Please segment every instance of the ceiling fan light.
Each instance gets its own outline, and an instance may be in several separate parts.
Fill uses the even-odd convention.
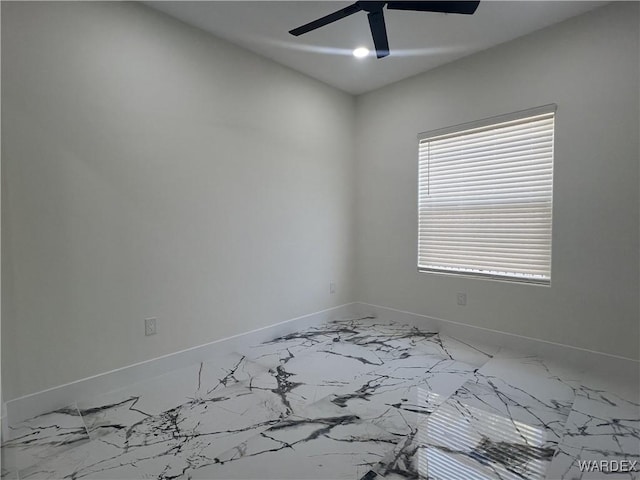
[[[352,53],[357,58],[363,58],[369,55],[370,52],[368,48],[363,47],[359,47],[355,49],[354,49]]]

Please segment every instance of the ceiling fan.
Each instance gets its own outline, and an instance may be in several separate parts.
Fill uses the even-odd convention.
[[[296,37],[361,11],[366,10],[376,52],[377,58],[383,58],[390,54],[388,41],[383,13],[383,8],[386,4],[387,9],[430,12],[452,13],[459,14],[473,14],[479,5],[480,1],[358,1],[351,5],[299,27],[288,32]]]

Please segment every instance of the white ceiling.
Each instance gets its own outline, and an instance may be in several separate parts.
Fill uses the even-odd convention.
[[[356,59],[350,54],[357,45],[373,49],[366,13],[361,12],[296,38],[287,31],[353,3],[341,1],[282,1],[278,2],[266,1],[170,1],[152,2],[146,1],[147,5],[208,31],[215,35],[352,94],[360,94],[428,70],[456,59],[513,39],[608,3],[604,1],[482,1],[474,15],[462,15],[384,10],[391,52],[389,57],[376,60],[375,55],[362,59]]]

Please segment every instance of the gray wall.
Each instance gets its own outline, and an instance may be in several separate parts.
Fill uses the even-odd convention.
[[[639,80],[638,3],[630,2],[610,5],[522,38],[357,98],[357,207],[356,280],[358,300],[469,324],[634,358],[639,358],[638,255]],[[546,287],[422,274],[416,272],[417,214],[417,133],[532,107],[557,102],[554,196],[552,287]],[[468,306],[456,306],[456,292],[468,292]]]
[[[142,6],[134,3],[2,3],[2,181],[3,289],[2,344],[4,400],[351,301],[354,98]],[[143,318],[158,317],[158,335],[144,337]],[[338,293],[329,295],[329,281],[336,281]]]

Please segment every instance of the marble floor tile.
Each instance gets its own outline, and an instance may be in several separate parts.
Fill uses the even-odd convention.
[[[433,338],[437,336],[437,332],[397,323],[381,323],[374,319],[368,318],[349,322],[344,332],[339,338],[340,342],[358,345],[376,352],[381,356],[387,355],[396,356],[405,352],[417,349],[421,346],[430,346]],[[336,322],[336,324],[345,324],[345,322]]]
[[[197,364],[127,386],[121,389],[78,403],[78,407],[87,427],[89,435],[93,438],[128,428],[149,418],[194,400],[214,398],[222,390],[235,385],[248,384],[254,376],[264,373],[267,368],[250,361],[240,354],[231,354],[214,360]]]
[[[419,362],[415,361],[417,357],[391,362],[383,368],[377,369],[359,377],[351,386],[342,390],[331,397],[332,403],[357,412],[362,417],[368,419],[381,428],[396,434],[409,434],[422,423],[442,403],[473,375],[474,367],[463,363],[430,356],[422,356]]]
[[[443,357],[479,367],[483,366],[489,361],[500,351],[500,347],[490,346],[477,344],[473,345],[453,337],[440,334],[431,341],[436,345],[435,352]]]
[[[553,395],[563,395],[572,389],[575,395],[576,387],[586,381],[585,374],[574,368],[534,356],[520,353],[505,349],[501,349],[493,358],[481,367],[479,371],[487,377],[493,377],[500,378],[514,387],[532,392],[543,391]]]
[[[376,467],[375,471],[383,478],[426,478],[434,480],[465,479],[532,479],[542,479],[555,450],[547,445],[544,430],[477,408],[447,401],[428,417],[427,421],[415,428],[395,450]]]
[[[370,317],[364,317],[356,319],[332,322],[317,326],[310,327],[300,331],[281,336],[260,344],[249,345],[239,348],[238,352],[254,362],[271,368],[279,365],[291,356],[298,356],[302,354],[307,354],[322,348],[331,343],[343,342],[343,339],[357,334]]]
[[[522,423],[545,429],[547,441],[558,444],[564,432],[564,427],[576,396],[576,387],[584,376],[575,371],[532,356],[520,355],[512,352],[502,351],[478,370],[470,381],[466,383],[450,399],[503,416],[507,416]]]
[[[205,479],[215,478],[234,479],[356,479],[367,473],[391,449],[400,438],[380,429],[346,409],[338,407],[326,399],[310,406],[216,457],[216,463],[195,471],[192,478]]]
[[[66,451],[81,444],[89,441],[89,436],[76,405],[74,404],[65,408],[41,415],[8,428],[8,436],[2,445],[3,476],[20,475],[21,471]]]
[[[481,366],[493,357],[501,349],[495,346],[473,345],[450,336],[439,334],[428,329],[406,324],[390,322],[381,322],[373,318],[365,318],[346,321],[334,322],[330,325],[336,325],[339,331],[331,340],[360,346],[372,350],[382,359],[403,358],[409,355],[422,354],[429,354],[439,357],[463,362],[477,367]]]
[[[502,417],[509,418],[526,426],[531,426],[544,431],[545,440],[552,447],[558,444],[564,432],[564,427],[573,403],[574,396],[571,390],[564,396],[557,396],[542,390],[522,390],[496,377],[487,377],[477,372],[472,379],[462,385],[448,401],[458,405],[460,411],[464,411],[467,407],[473,407]]]
[[[337,342],[324,343],[321,347],[300,355],[295,355],[290,352],[288,356],[282,358],[279,365],[271,368],[266,372],[252,379],[250,385],[252,389],[258,389],[274,396],[282,405],[288,414],[292,413],[335,392],[348,390],[355,380],[365,374],[383,365],[383,361],[373,352],[359,346]]]
[[[578,380],[577,374],[536,358],[503,351],[475,371],[469,371],[465,381],[423,422],[412,425],[407,434],[407,441],[399,446],[391,457],[379,466],[379,471],[407,477],[425,478],[542,479],[565,431],[565,426],[575,398],[575,384]]]
[[[363,317],[332,322],[291,333],[258,345],[245,345],[236,352],[145,380],[14,426],[2,447],[2,480],[59,478],[124,480],[136,478],[177,479],[304,479],[555,480],[615,478],[640,479],[638,472],[603,472],[600,462],[595,472],[581,472],[579,462],[609,460],[608,468],[640,468],[640,403],[637,383],[624,385],[517,352],[470,343],[414,326]]]
[[[382,358],[395,358],[402,357],[415,352],[430,354],[440,357],[460,361],[477,366],[481,366],[489,360],[499,349],[498,347],[478,346],[471,345],[451,337],[419,327],[398,323],[382,323],[374,319],[367,318],[346,322],[336,322],[343,325],[347,325],[342,333],[338,338],[340,342],[349,343],[373,350]]]
[[[591,390],[588,395],[581,394],[577,396],[565,427],[565,432],[558,450],[547,473],[548,478],[565,479],[584,479],[613,478],[636,479],[640,478],[640,406],[635,400],[629,400],[608,392]]]
[[[280,421],[285,417],[279,403],[257,390],[251,390],[241,385],[236,385],[222,390],[214,397],[194,399],[166,411],[151,415],[132,425],[100,437],[90,443],[24,472],[20,478],[49,478],[53,471],[62,478],[99,478],[110,479],[145,478],[167,478],[185,476],[200,467],[214,462],[215,456]]]

